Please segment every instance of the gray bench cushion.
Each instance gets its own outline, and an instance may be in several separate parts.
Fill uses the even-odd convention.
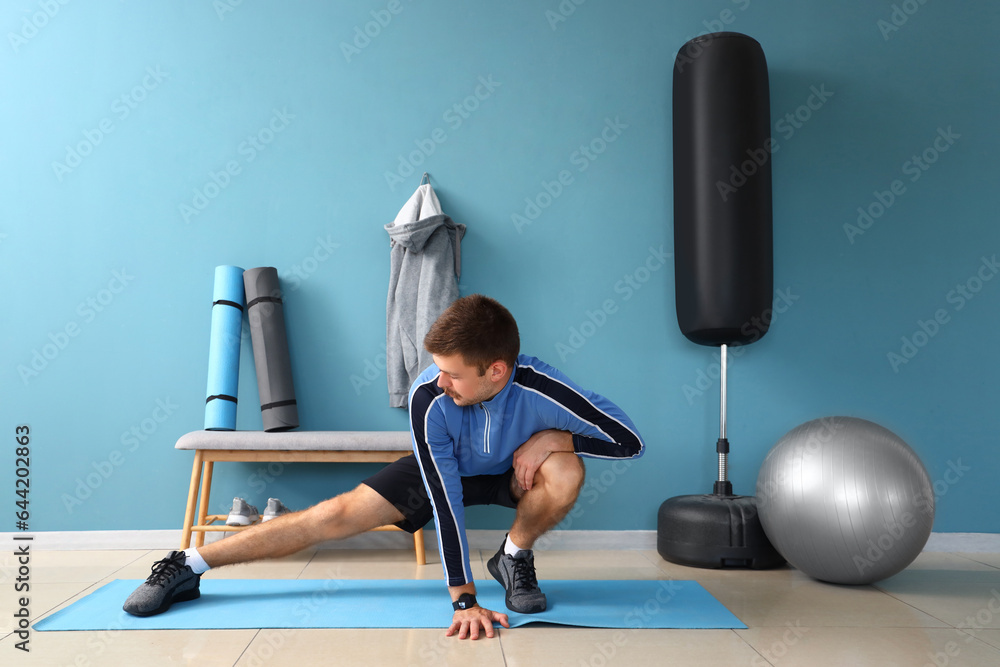
[[[269,433],[262,431],[209,431],[201,430],[185,434],[175,443],[175,448],[185,450],[311,450],[334,451],[403,451],[412,449],[410,431],[300,431]]]

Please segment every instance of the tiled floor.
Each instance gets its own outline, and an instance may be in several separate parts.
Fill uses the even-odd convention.
[[[0,586],[4,601],[0,623],[0,665],[104,666],[214,665],[247,667],[266,666],[357,665],[567,666],[584,667],[661,665],[776,666],[986,666],[1000,665],[1000,554],[922,553],[909,569],[874,586],[846,587],[818,583],[790,568],[762,572],[701,570],[665,563],[655,551],[548,551],[535,554],[540,579],[615,578],[697,580],[749,627],[744,630],[607,630],[533,625],[499,632],[499,638],[474,642],[443,637],[444,630],[241,630],[77,632],[32,632],[29,655],[14,649],[13,616],[7,611],[16,571],[9,553],[0,559]],[[165,554],[159,551],[54,551],[33,553],[31,612],[38,619],[115,579],[145,579],[152,562]],[[285,559],[216,570],[204,576],[216,578],[441,578],[441,568],[433,552],[426,567],[413,564],[412,552],[400,550],[312,550]],[[486,578],[484,563],[493,553],[479,552],[473,559],[477,578]]]

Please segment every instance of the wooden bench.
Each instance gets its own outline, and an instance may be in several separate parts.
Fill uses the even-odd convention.
[[[237,527],[224,525],[228,515],[208,515],[214,462],[338,462],[342,463],[367,462],[391,462],[412,453],[411,439],[408,431],[306,431],[271,433],[260,431],[207,431],[203,430],[184,434],[175,445],[176,450],[193,450],[195,454],[182,533],[181,550],[191,546],[192,533],[197,533],[196,546],[204,546],[205,532],[235,532],[249,527]],[[417,564],[426,564],[423,529],[413,534]],[[375,530],[401,530],[392,525],[380,527]]]

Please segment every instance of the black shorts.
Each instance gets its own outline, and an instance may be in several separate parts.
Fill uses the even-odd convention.
[[[433,519],[433,508],[426,491],[415,456],[410,454],[390,464],[363,482],[390,502],[406,517],[395,525],[407,532],[414,533]],[[513,467],[503,474],[462,477],[464,506],[481,505],[499,505],[515,509],[517,504],[510,492]]]

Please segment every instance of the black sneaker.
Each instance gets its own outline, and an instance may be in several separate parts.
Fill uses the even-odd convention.
[[[490,573],[504,588],[506,592],[505,600],[507,608],[512,611],[528,614],[541,612],[546,609],[546,595],[539,590],[531,551],[522,550],[511,556],[504,553],[504,544],[500,549],[487,563],[487,568]]]
[[[173,603],[197,599],[200,595],[200,575],[196,574],[185,563],[186,556],[183,551],[171,551],[165,559],[158,561],[153,565],[151,574],[144,583],[137,588],[124,603],[123,608],[127,613],[142,617],[151,616],[167,611]]]

